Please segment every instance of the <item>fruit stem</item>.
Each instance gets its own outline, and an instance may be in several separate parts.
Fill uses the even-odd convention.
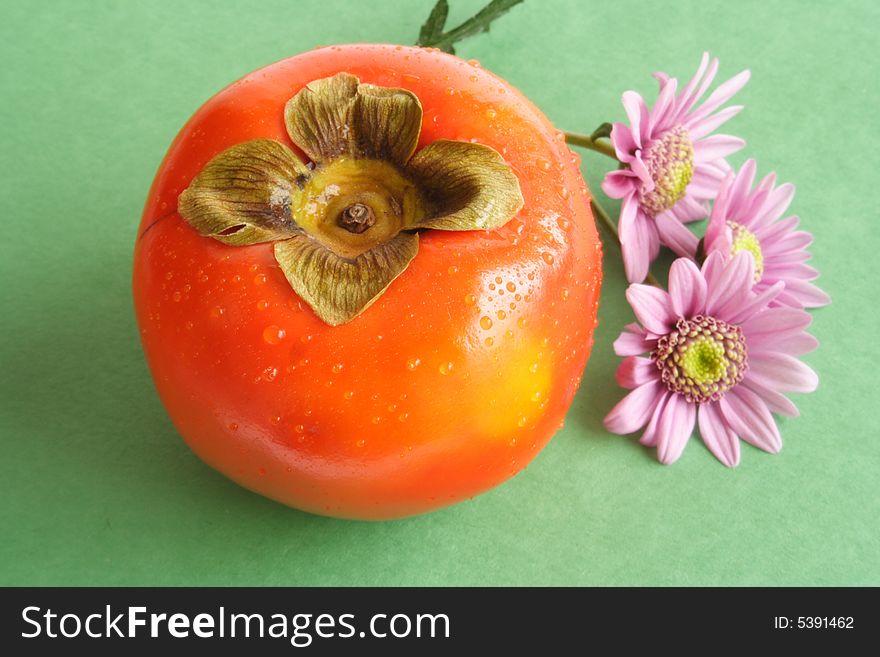
[[[564,132],[565,140],[568,144],[586,148],[602,154],[617,161],[617,157],[614,148],[610,143],[596,139],[586,135],[576,133]]]
[[[595,216],[612,237],[613,236],[619,248],[620,246],[620,240],[617,227],[605,211],[595,200],[591,199],[590,204]],[[660,283],[649,271],[644,281],[644,283],[658,287],[661,287]]]

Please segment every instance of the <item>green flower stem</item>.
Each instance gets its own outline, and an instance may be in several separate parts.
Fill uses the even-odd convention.
[[[565,140],[568,144],[586,148],[602,154],[617,161],[617,157],[613,146],[609,143],[604,141],[600,141],[589,136],[575,133],[564,132]]]
[[[612,237],[613,236],[616,242],[620,247],[620,241],[618,232],[616,226],[609,216],[605,211],[595,200],[591,199],[590,204],[595,216]],[[644,283],[658,287],[662,287],[659,282],[649,271],[645,279]]]

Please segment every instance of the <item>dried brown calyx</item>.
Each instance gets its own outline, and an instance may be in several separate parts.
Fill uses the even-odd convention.
[[[178,210],[182,217],[201,234],[235,246],[273,241],[275,257],[292,287],[326,324],[336,325],[350,321],[372,304],[417,255],[419,230],[462,231],[497,228],[514,217],[524,203],[517,178],[498,153],[485,145],[439,139],[416,153],[423,112],[417,96],[406,90],[361,84],[353,74],[341,73],[309,84],[286,103],[284,116],[289,137],[314,163],[310,168],[289,147],[274,140],[258,139],[233,146],[212,159],[179,197]]]

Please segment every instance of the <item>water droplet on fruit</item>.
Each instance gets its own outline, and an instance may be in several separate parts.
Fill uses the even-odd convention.
[[[523,427],[527,424],[528,420],[529,419],[525,416],[521,416],[518,421],[517,423],[519,427]]]
[[[451,362],[445,362],[440,364],[439,369],[440,373],[444,376],[450,374],[454,367],[454,364]]]
[[[505,311],[503,310],[498,310],[496,314],[499,320],[503,320],[505,319],[507,315]]]
[[[212,309],[210,314],[214,318],[220,318],[225,312],[224,308],[220,307],[221,306],[217,306]]]
[[[474,295],[473,294],[469,294],[465,296],[464,301],[466,305],[472,305],[475,303],[476,299]]]
[[[286,331],[276,325],[270,325],[265,328],[263,332],[263,338],[265,342],[271,345],[279,344],[286,336]]]
[[[255,285],[261,285],[265,284],[267,279],[265,274],[261,273],[259,274],[258,274],[254,277],[253,281]]]
[[[265,310],[269,307],[269,302],[266,300],[261,300],[256,303],[256,308],[261,311]]]
[[[355,393],[354,392],[349,390],[350,391],[346,391],[343,393],[343,397],[347,400],[349,400],[353,398]]]
[[[332,366],[331,370],[334,374],[338,374],[339,373],[343,370],[344,366],[342,363],[337,363]]]
[[[480,326],[485,330],[490,330],[493,325],[492,319],[487,316],[483,316],[480,320]]]
[[[529,367],[529,371],[533,374],[537,372],[539,368],[539,364],[537,362],[533,362]]]
[[[411,371],[416,370],[421,363],[421,360],[418,358],[413,358],[406,362],[407,368]]]
[[[554,262],[554,256],[549,252],[543,252],[541,255],[542,258],[547,265],[552,265]]]
[[[551,170],[552,166],[551,162],[544,158],[538,158],[536,161],[536,166],[541,170],[546,172]]]

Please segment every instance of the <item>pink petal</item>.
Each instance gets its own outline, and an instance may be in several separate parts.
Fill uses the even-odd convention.
[[[649,352],[653,347],[648,341],[644,329],[636,323],[626,325],[625,329],[615,341],[613,347],[616,355],[625,357],[640,355]]]
[[[698,165],[702,163],[714,161],[727,156],[742,149],[745,145],[745,141],[736,137],[725,135],[712,135],[694,143],[694,163]]]
[[[746,376],[741,385],[743,385],[759,396],[766,404],[771,412],[775,412],[790,417],[797,417],[799,412],[795,405],[786,397],[782,394],[751,379]]]
[[[709,214],[708,203],[695,197],[688,188],[683,198],[678,201],[669,212],[683,223],[688,223],[697,220],[701,220],[707,218]]]
[[[738,437],[726,423],[720,411],[715,403],[705,403],[700,405],[698,412],[698,423],[701,436],[705,444],[716,458],[728,467],[736,467],[740,460],[740,447]]]
[[[651,285],[631,284],[626,291],[626,297],[640,323],[650,332],[659,335],[664,335],[670,332],[676,320],[668,292]]]
[[[807,393],[812,392],[818,387],[818,376],[815,371],[794,356],[778,352],[757,352],[749,350],[749,368],[746,376],[760,384],[772,389],[785,392],[796,392]]]
[[[813,336],[807,333],[800,333],[790,337],[780,344],[775,345],[773,350],[793,356],[800,356],[813,351],[819,346],[818,340]],[[761,351],[765,350],[762,346]]]
[[[667,118],[667,113],[673,106],[677,84],[677,79],[669,79],[666,83],[661,85],[661,90],[657,100],[651,113],[653,123],[655,128],[659,128],[663,126]]]
[[[735,180],[735,175],[732,171],[725,174],[716,197],[714,200],[710,217],[710,222],[715,221],[722,223],[726,222],[729,217],[728,209],[730,198],[730,192]]]
[[[813,235],[805,231],[796,231],[779,238],[772,237],[764,239],[768,243],[768,247],[764,249],[765,253],[769,253],[804,250],[813,242]],[[796,216],[791,218],[797,219]]]
[[[758,229],[772,222],[783,214],[792,202],[795,192],[795,187],[790,183],[785,183],[771,192],[765,204],[761,209],[760,213],[750,222],[750,229],[754,232]]]
[[[747,226],[762,242],[766,242],[772,244],[781,239],[787,234],[791,232],[799,224],[799,216],[793,215],[764,226],[758,227],[754,225],[754,219]]]
[[[682,103],[690,98],[690,97],[706,70],[709,60],[709,52],[703,52],[700,64],[694,76],[689,81],[684,88],[679,98],[679,102]]]
[[[693,121],[692,126],[688,131],[692,140],[697,140],[707,136],[719,127],[738,114],[745,107],[741,105],[735,105],[724,109],[714,115],[701,120]]]
[[[692,432],[695,423],[696,405],[688,402],[681,396],[673,394],[669,399],[659,419],[656,432],[657,440],[658,457],[661,463],[670,464],[678,460]]]
[[[659,90],[662,90],[663,86],[670,80],[670,76],[663,72],[655,72],[651,75],[659,82]]]
[[[644,125],[647,114],[647,108],[645,103],[640,94],[634,91],[625,91],[622,96],[622,103],[626,112],[630,124],[632,135],[637,147],[641,148],[644,147],[644,130],[647,126]]]
[[[636,143],[630,128],[622,123],[617,122],[613,124],[610,138],[615,150],[617,157],[623,162],[629,162],[632,158],[634,153],[639,147]]]
[[[815,279],[819,276],[819,272],[814,268],[804,263],[792,262],[773,262],[765,259],[765,275],[772,273],[773,278],[782,280],[787,282],[796,279],[804,281],[810,281]]]
[[[659,420],[663,413],[669,398],[676,395],[664,389],[645,430],[640,438],[640,443],[646,446],[653,447],[657,445],[657,428]]]
[[[718,251],[714,251],[708,254],[701,268],[701,272],[707,283],[707,291],[716,285],[725,268],[726,262],[726,256]]]
[[[655,217],[655,223],[661,242],[668,247],[679,256],[694,258],[699,240],[696,235],[679,221],[667,212],[663,212]]]
[[[716,281],[712,281],[706,276],[708,285],[706,307],[706,313],[721,319],[726,319],[728,312],[732,312],[745,301],[749,298],[754,278],[754,261],[752,255],[748,252],[742,251],[733,256],[718,276]]]
[[[784,292],[784,283],[780,281],[771,285],[766,286],[760,293],[753,295],[745,300],[741,301],[739,305],[730,309],[727,314],[727,322],[733,324],[739,324],[751,318],[765,309]]]
[[[692,179],[687,188],[688,192],[701,199],[712,199],[716,197],[723,178],[716,169],[705,167],[695,167]]]
[[[714,208],[708,223],[704,236],[704,250],[708,253],[715,251],[719,251],[725,257],[731,252],[733,235],[731,228],[727,225],[726,218],[716,203],[717,212]]]
[[[618,227],[625,272],[628,281],[632,283],[641,283],[646,277],[652,257],[652,238],[656,240],[656,226],[640,210],[637,202],[632,196],[623,200]]]
[[[778,428],[767,406],[757,394],[741,385],[728,391],[719,402],[719,407],[729,427],[744,440],[764,451],[775,453],[780,451],[782,443]]]
[[[611,198],[620,199],[637,191],[639,182],[634,173],[626,169],[610,171],[605,177],[601,185],[604,192]]]
[[[669,295],[674,313],[680,318],[689,318],[703,311],[706,299],[707,290],[706,281],[694,262],[685,258],[679,258],[671,265],[669,275]]]
[[[713,81],[718,70],[719,62],[718,58],[713,58],[710,63],[706,72],[705,76],[697,89],[691,93],[685,94],[684,92],[679,99],[679,108],[677,114],[678,121],[682,122],[687,114],[693,106],[704,94]],[[686,92],[691,87],[690,83],[685,90]]]
[[[790,308],[768,308],[753,316],[740,322],[743,331],[750,347],[757,349],[763,346],[772,345],[780,341],[784,341],[807,328],[812,321],[812,317],[802,310]]]
[[[748,81],[750,77],[750,70],[744,70],[729,80],[720,85],[714,91],[709,97],[691,116],[689,120],[692,124],[707,117],[721,105],[731,99]]]
[[[632,356],[622,360],[616,371],[616,382],[623,388],[632,390],[645,384],[659,379],[659,371],[653,361],[647,358]]]
[[[809,308],[816,308],[831,304],[831,299],[829,295],[814,285],[808,282],[796,280],[786,280],[786,291],[796,297],[803,306]]]
[[[632,172],[637,176],[642,188],[643,192],[647,193],[653,190],[655,186],[655,184],[651,175],[641,156],[641,151],[637,151],[629,163]]]
[[[665,386],[657,380],[635,389],[625,396],[609,413],[604,420],[605,427],[610,431],[621,435],[635,432],[645,425],[649,420]]]
[[[735,178],[729,193],[729,206],[727,212],[728,218],[736,220],[743,216],[743,209],[749,199],[749,193],[753,184],[756,172],[756,164],[755,160],[751,159],[746,161]]]

